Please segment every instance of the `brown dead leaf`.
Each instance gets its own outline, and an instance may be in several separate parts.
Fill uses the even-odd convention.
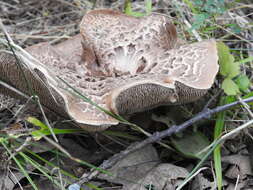
[[[131,154],[130,154],[123,159],[117,163],[110,169],[108,171],[113,174],[115,174],[113,176],[109,176],[104,174],[100,174],[99,177],[100,179],[104,179],[111,182],[125,185],[131,183],[135,183],[145,175],[152,169],[160,162],[158,155],[154,147],[150,145],[138,151]]]
[[[150,172],[145,175],[135,184],[127,184],[122,188],[125,190],[130,190],[128,189],[135,190],[146,190],[153,187],[154,189],[161,190],[159,189],[165,190],[169,190],[176,189],[176,187],[180,185],[187,176],[188,175],[188,171],[184,168],[169,164],[163,163],[165,164],[160,164],[156,167],[151,170]]]
[[[250,163],[250,159],[249,156],[244,155],[240,155],[236,154],[237,155],[225,156],[222,158],[222,162],[228,163],[232,165],[225,175],[229,178],[232,179],[237,179],[237,178],[239,175],[241,179],[243,179],[247,177],[247,175],[253,175]]]
[[[107,181],[123,185],[123,190],[146,190],[146,186],[148,188],[154,187],[156,189],[170,190],[173,189],[181,183],[183,179],[187,176],[188,172],[186,169],[170,164],[161,164],[156,151],[152,145],[151,145],[129,155],[120,161],[114,166],[108,170],[114,176],[109,176],[104,174],[100,174],[98,178],[107,180]]]

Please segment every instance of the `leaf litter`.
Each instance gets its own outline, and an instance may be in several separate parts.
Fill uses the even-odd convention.
[[[237,4],[231,5],[226,1],[219,1],[220,9],[214,10],[215,6],[208,0],[201,10],[196,10],[196,17],[191,16],[193,11],[189,8],[189,1],[177,1],[170,3],[166,1],[159,0],[152,3],[152,11],[168,15],[177,25],[178,33],[184,40],[195,41],[196,33],[191,33],[192,29],[200,33],[209,32],[214,38],[223,40],[229,48],[222,45],[221,50],[226,63],[222,65],[221,74],[221,79],[201,102],[183,106],[184,111],[173,107],[168,109],[174,114],[167,116],[168,110],[163,108],[157,109],[153,112],[161,118],[143,120],[147,117],[144,112],[140,122],[142,127],[150,133],[167,128],[170,122],[164,123],[174,117],[174,123],[181,123],[195,114],[201,111],[207,101],[219,93],[218,89],[221,85],[227,95],[244,95],[252,91],[253,87],[252,63],[248,62],[238,65],[238,56],[242,60],[252,56],[252,32],[248,26],[253,21],[252,9],[247,1],[243,1],[241,9]],[[78,1],[59,0],[55,1],[43,0],[32,0],[16,1],[0,0],[0,16],[6,28],[16,43],[24,47],[46,41],[57,43],[66,39],[78,32],[78,26],[84,12],[93,8],[111,8],[123,10],[124,6],[124,1],[103,0],[99,1]],[[91,181],[94,186],[85,184],[86,189],[160,189],[175,189],[187,176],[192,167],[197,163],[199,157],[191,158],[182,154],[183,149],[168,150],[158,145],[146,147],[124,158],[107,171],[114,176],[100,174],[97,179]],[[26,138],[29,134],[29,130],[34,127],[25,122],[24,116],[13,119],[14,114],[20,107],[14,104],[11,110],[4,110],[0,112],[1,133],[11,147],[14,155],[19,156],[17,150],[27,153],[26,148],[55,165],[50,165],[36,157],[37,161],[43,164],[45,169],[49,170],[54,179],[62,183],[62,187],[57,186],[34,167],[26,161],[20,159],[21,163],[26,166],[27,173],[31,176],[38,189],[63,189],[74,182],[86,172],[90,170],[90,168],[62,155],[58,149],[46,140],[33,140],[26,145]],[[123,138],[125,133],[142,139],[143,135],[135,131],[130,131],[125,125],[120,128],[111,128],[120,134],[120,137],[101,134],[89,134],[85,133],[75,134],[60,134],[60,145],[73,156],[93,164],[98,165],[104,160],[126,148],[134,140]],[[248,144],[244,144],[244,139],[251,135],[251,131],[238,135],[224,143],[222,147],[223,188],[228,190],[237,188],[241,189],[252,188],[250,182],[252,178],[252,166],[250,160],[252,152],[248,151]],[[14,162],[8,159],[10,156],[3,147],[0,152],[1,158],[1,172],[0,181],[5,183],[5,189],[34,189]],[[215,178],[211,172],[212,158],[210,157],[203,165],[211,169],[201,170],[187,189],[215,189]],[[250,119],[243,107],[229,110],[226,119],[225,130],[232,130],[246,121]],[[196,124],[198,133],[204,134],[204,139],[212,139],[215,116],[205,121]],[[68,128],[76,127],[64,121],[59,121],[59,117],[49,116],[50,123],[55,127]],[[137,0],[132,2],[132,8],[134,12],[145,12],[145,1]],[[23,133],[18,130],[14,133],[18,138],[9,139],[10,133],[13,138],[13,133],[9,127],[22,122]],[[216,30],[206,31],[209,26],[205,25],[216,16],[217,20],[213,22]],[[195,28],[185,28],[185,19],[189,19]],[[178,147],[180,143],[173,144],[169,138],[164,141],[173,147]],[[216,107],[218,99],[214,99],[209,107]],[[184,12],[186,17],[175,17],[176,14],[180,15],[180,11]],[[67,173],[55,172],[57,167]],[[161,158],[161,153],[165,151],[170,152]],[[0,32],[0,38],[4,38],[3,33]],[[222,7],[228,3],[231,7]],[[183,134],[172,138],[181,138]],[[42,116],[35,116],[42,121]],[[208,141],[204,140],[203,146]],[[138,117],[134,120],[138,123]]]

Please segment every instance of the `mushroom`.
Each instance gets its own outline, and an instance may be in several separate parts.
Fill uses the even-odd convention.
[[[125,115],[147,110],[162,105],[180,104],[194,101],[203,96],[212,85],[218,71],[216,41],[209,40],[191,44],[182,45],[177,38],[175,27],[164,15],[154,14],[140,18],[129,16],[116,11],[108,10],[95,10],[87,13],[83,18],[80,25],[80,34],[71,38],[64,42],[53,46],[48,43],[41,43],[25,49],[39,61],[31,61],[22,65],[26,78],[30,84],[29,88],[13,56],[6,53],[0,53],[0,79],[29,95],[37,94],[42,104],[51,110],[71,118],[83,128],[90,131],[103,130],[112,125],[118,124],[117,120],[100,110],[94,105],[84,101],[73,93],[70,89],[58,76],[98,105],[117,114]],[[18,98],[20,96],[2,86],[0,92]]]

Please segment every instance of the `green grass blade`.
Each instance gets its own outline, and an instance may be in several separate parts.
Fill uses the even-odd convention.
[[[49,166],[54,168],[59,167],[57,166],[51,162],[48,161],[39,155],[35,153],[34,152],[29,150],[30,149],[26,149],[26,153],[27,152],[32,155],[36,158],[40,160]],[[71,174],[64,170],[59,168],[59,169],[62,173],[63,174],[66,176],[70,177],[76,180],[79,178],[77,177],[72,174]]]
[[[56,185],[62,189],[66,189],[65,190],[67,189],[63,188],[59,182],[47,173],[51,173],[50,172],[47,168],[48,172],[47,170],[46,172],[44,168],[46,168],[42,166],[37,162],[36,162],[28,156],[22,152],[20,152],[19,155],[21,155],[24,159],[25,160],[28,162],[37,169],[46,177]]]
[[[65,90],[66,90],[72,94],[79,97],[86,102],[87,102],[94,106],[101,111],[114,118],[120,121],[125,121],[124,118],[123,118],[119,115],[113,113],[105,109],[94,102],[90,99],[85,96],[80,92],[76,89],[74,88],[64,80],[60,77],[58,76],[59,79],[72,90],[64,89]]]
[[[28,116],[27,121],[35,126],[37,126],[41,128],[37,130],[31,132],[31,135],[37,140],[41,139],[44,135],[51,135],[52,133],[52,131],[55,135],[58,134],[68,134],[84,132],[82,129],[65,129],[51,128],[51,131],[50,128],[48,126],[39,120],[33,117],[29,117]]]
[[[216,176],[218,190],[221,190],[222,188],[222,174],[221,157],[221,147],[222,146],[218,145],[217,146],[214,150],[213,157],[214,155],[214,165]],[[224,112],[220,112],[217,116],[217,119],[215,125],[214,136],[214,140],[218,140],[222,135],[224,127],[226,112],[225,110]],[[233,97],[229,96],[225,96],[227,97],[221,97],[220,101],[220,105],[224,105],[233,102]]]
[[[22,165],[14,155],[13,154],[12,158],[20,169],[20,170],[24,175],[27,179],[33,188],[35,190],[39,190],[31,178],[28,173]],[[11,152],[7,146],[2,140],[1,143],[10,155],[12,155]]]
[[[253,61],[253,56],[251,56],[249,57],[236,62],[234,63],[242,64],[246,63],[251,62]]]
[[[140,127],[136,125],[132,123],[131,123],[126,120],[121,116],[113,113],[102,107],[97,104],[90,99],[88,98],[79,91],[78,90],[74,88],[64,80],[60,77],[58,76],[59,79],[65,84],[66,84],[68,88],[71,88],[69,89],[63,89],[66,90],[73,95],[74,95],[80,98],[86,102],[87,102],[94,106],[99,110],[116,119],[120,122],[136,128],[136,129],[141,130],[138,128]]]
[[[213,154],[214,158],[214,165],[216,176],[217,183],[218,189],[219,190],[223,189],[222,188],[222,174],[221,157],[221,148],[219,144],[215,149]],[[220,112],[217,117],[215,125],[214,136],[214,140],[218,139],[222,134],[224,126],[224,122],[225,114],[227,112]],[[220,104],[220,105],[224,105],[226,103],[227,99],[226,97],[221,97]]]
[[[27,149],[26,150],[27,152],[32,155],[36,158],[40,160],[49,166],[53,168],[59,168],[60,172],[64,175],[69,177],[75,180],[78,180],[79,178],[68,172],[60,168],[58,167],[60,166],[58,166],[53,163],[48,161],[42,157],[35,153]],[[95,185],[90,183],[86,183],[88,184],[84,184],[88,187],[93,188],[91,189],[102,190]],[[68,181],[67,180],[68,184],[72,184],[70,183],[72,182]]]
[[[88,167],[96,170],[102,173],[109,175],[114,175],[110,173],[105,170],[104,170],[89,163],[84,161],[77,158],[75,158],[70,155],[68,156],[72,157],[70,158],[75,161]],[[35,131],[37,133],[33,133],[33,135],[41,137],[46,135],[45,134],[47,126],[43,123],[35,118],[33,118],[32,121],[33,121],[39,126],[42,128],[42,131],[39,130]],[[53,131],[57,134],[58,133],[57,129],[56,131]],[[48,135],[51,134],[51,132],[50,134],[48,130],[47,133]],[[68,152],[64,153],[68,155],[68,153],[66,153]],[[54,128],[53,130],[55,130]],[[59,128],[58,130],[60,130]],[[66,130],[65,128],[64,130]],[[72,131],[71,129],[70,131]]]
[[[146,0],[145,3],[146,15],[147,15],[151,14],[152,10],[152,0]]]

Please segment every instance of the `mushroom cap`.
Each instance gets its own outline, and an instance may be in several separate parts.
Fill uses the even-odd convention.
[[[134,75],[138,73],[147,73],[154,65],[154,61],[156,54],[162,51],[172,49],[177,44],[177,36],[175,26],[169,21],[167,17],[157,14],[151,14],[151,15],[139,18],[128,16],[120,12],[109,10],[95,10],[87,13],[83,18],[80,25],[80,31],[83,38],[82,42],[84,51],[83,54],[86,66],[93,75],[102,76],[120,76],[126,74]]]
[[[178,104],[193,101],[202,96],[211,86],[218,71],[216,43],[212,40],[179,46],[175,28],[165,16],[154,14],[140,18],[131,17],[115,11],[107,10],[89,11],[83,18],[80,26],[81,34],[67,40],[57,45],[53,46],[47,43],[42,43],[25,49],[39,61],[30,61],[23,66],[34,93],[38,95],[42,104],[58,113],[71,118],[83,128],[90,131],[103,130],[112,125],[118,124],[117,120],[100,110],[96,106],[85,101],[77,95],[73,94],[73,90],[60,80],[59,77],[99,106],[119,114],[130,114],[166,104]],[[22,77],[22,73],[16,65],[14,57],[0,53],[0,77],[20,90],[31,95]]]
[[[168,76],[169,81],[176,81],[180,82],[189,87],[197,89],[207,89],[211,88],[219,69],[218,60],[218,55],[215,40],[207,40],[199,42],[185,45],[183,45],[177,48],[162,52],[157,61],[162,63],[151,71],[155,73],[160,71],[161,73],[169,75]]]

